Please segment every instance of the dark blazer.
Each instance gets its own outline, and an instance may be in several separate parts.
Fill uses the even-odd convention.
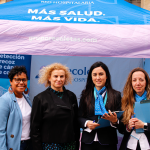
[[[78,143],[79,135],[79,129],[77,119],[78,106],[76,97],[74,93],[68,90],[64,90],[64,93],[62,99],[61,99],[54,93],[48,88],[46,90],[34,97],[32,110],[31,115],[31,136],[34,150],[43,150],[42,147],[42,143],[63,143],[75,141]]]
[[[89,133],[85,131],[83,131],[81,142],[86,143],[92,143],[95,137],[95,133],[97,132],[97,135],[100,143],[103,144],[117,144],[118,142],[116,128],[114,128],[110,126],[110,127],[101,128],[93,130]],[[82,116],[82,108],[79,107],[79,119],[80,127],[83,128],[84,128],[84,125],[87,120],[95,120],[96,123],[98,120],[98,116],[95,115],[95,101],[94,94],[91,103],[92,106],[89,114],[85,117]],[[114,104],[114,108],[112,108],[109,101],[106,102],[106,110],[116,111],[121,109],[121,96],[120,92],[114,90],[115,100],[111,99],[111,101],[114,101],[115,105]],[[81,98],[80,103],[82,106],[82,100]]]
[[[130,135],[132,132],[134,130],[131,130],[131,132],[127,132],[126,128],[126,124],[125,126],[121,121],[122,120],[119,120],[119,124],[115,127],[117,127],[119,132],[122,134],[124,134],[122,142],[120,146],[119,150],[126,150],[128,141],[130,137]],[[150,123],[148,123],[148,127],[147,130],[144,130],[144,134],[145,134],[148,140],[148,141],[150,145]]]

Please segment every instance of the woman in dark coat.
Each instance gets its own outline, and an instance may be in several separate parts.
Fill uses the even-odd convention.
[[[113,111],[117,111],[121,109],[121,96],[120,92],[117,91],[112,88],[111,83],[111,79],[110,74],[108,68],[104,63],[100,62],[95,62],[91,67],[88,74],[86,86],[82,93],[80,101],[79,112],[79,119],[80,127],[83,128],[83,132],[81,140],[81,149],[84,150],[117,150],[117,144],[118,142],[116,128],[112,127],[112,126],[101,128],[95,128],[101,126],[97,123],[98,119],[102,117],[114,123],[118,122],[117,121],[116,113],[112,114],[111,112]],[[109,117],[108,113],[109,111],[110,115]]]
[[[32,139],[33,147],[34,150],[47,150],[51,149],[60,150],[74,150],[78,149],[79,129],[77,121],[77,113],[78,109],[77,100],[75,94],[64,87],[65,84],[66,86],[69,82],[71,83],[72,78],[68,68],[59,63],[55,63],[45,67],[40,70],[40,77],[39,82],[41,83],[45,83],[45,86],[48,87],[47,89],[36,96],[34,98],[33,102],[33,106],[31,114],[31,135]]]
[[[122,105],[122,109],[124,112],[122,120],[118,122],[117,126],[120,133],[123,133],[124,135],[120,148],[120,150],[150,150],[150,122],[143,122],[137,118],[134,110],[135,102],[138,102],[150,99],[150,83],[149,76],[145,70],[141,68],[136,68],[132,70],[129,75],[123,91]],[[139,128],[143,128],[143,132],[141,133],[136,133],[135,129],[141,129]]]

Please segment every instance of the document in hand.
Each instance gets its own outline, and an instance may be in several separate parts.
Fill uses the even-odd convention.
[[[100,128],[102,128],[110,126],[110,121],[100,118],[100,119],[97,123],[101,125],[95,128],[97,129]],[[124,111],[114,111],[117,115],[118,120],[122,115]]]
[[[142,121],[142,122],[146,123],[150,123],[150,116],[149,118],[150,112],[150,100],[143,100],[140,102],[135,102],[135,117]],[[136,133],[140,133],[144,132],[143,128],[139,128],[141,129],[136,129]]]

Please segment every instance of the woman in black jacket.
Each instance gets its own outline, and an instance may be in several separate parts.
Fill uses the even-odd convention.
[[[77,100],[75,94],[64,87],[64,85],[66,85],[70,82],[71,84],[71,80],[72,78],[69,69],[65,66],[59,63],[55,63],[48,66],[44,67],[40,70],[40,75],[39,82],[41,83],[45,83],[45,86],[48,87],[47,89],[36,96],[34,97],[32,110],[31,117],[31,136],[34,150],[49,150],[53,149],[58,150],[74,150],[78,149],[79,129],[77,121],[77,113],[78,109]]]
[[[80,101],[79,112],[79,119],[80,127],[84,129],[83,132],[81,142],[81,150],[116,150],[118,141],[117,136],[116,128],[115,128],[111,126],[102,128],[97,128],[95,127],[100,127],[100,125],[96,123],[98,119],[102,117],[112,122],[112,123],[116,123],[117,121],[116,113],[112,114],[111,111],[116,111],[121,109],[121,96],[120,92],[117,91],[112,88],[111,83],[111,79],[110,74],[108,68],[104,63],[100,62],[95,62],[91,67],[89,71],[86,86],[82,93]],[[109,117],[108,113],[109,111],[110,115]]]
[[[150,99],[150,81],[149,76],[145,70],[141,68],[135,68],[130,72],[123,91],[122,104],[122,110],[124,111],[123,116],[123,117],[118,123],[116,126],[118,129],[120,133],[124,134],[124,135],[120,148],[120,150],[150,150],[150,122],[142,122],[140,119],[136,118],[135,109],[134,111],[135,103],[136,102],[145,101]],[[140,133],[136,133],[136,129],[142,129],[144,130]]]

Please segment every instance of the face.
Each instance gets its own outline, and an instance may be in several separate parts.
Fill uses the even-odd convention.
[[[132,76],[132,86],[135,92],[140,96],[142,96],[142,94],[143,94],[145,90],[146,84],[145,74],[141,71],[137,71],[133,73]]]
[[[102,67],[98,67],[94,69],[93,68],[92,75],[92,80],[97,90],[99,90],[105,86],[106,80],[107,78],[106,73]]]
[[[12,87],[12,91],[13,91],[16,97],[21,98],[22,97],[22,93],[24,92],[27,87],[27,77],[25,73],[21,73],[20,75],[16,75],[14,76],[12,81],[10,81],[11,87]],[[21,81],[18,79],[23,79]]]
[[[65,75],[65,71],[63,70],[54,70],[53,72],[52,70],[51,77],[50,76],[49,80],[51,83],[51,88],[57,91],[61,91],[59,92],[63,91],[63,87],[65,83],[65,78],[66,80]]]

